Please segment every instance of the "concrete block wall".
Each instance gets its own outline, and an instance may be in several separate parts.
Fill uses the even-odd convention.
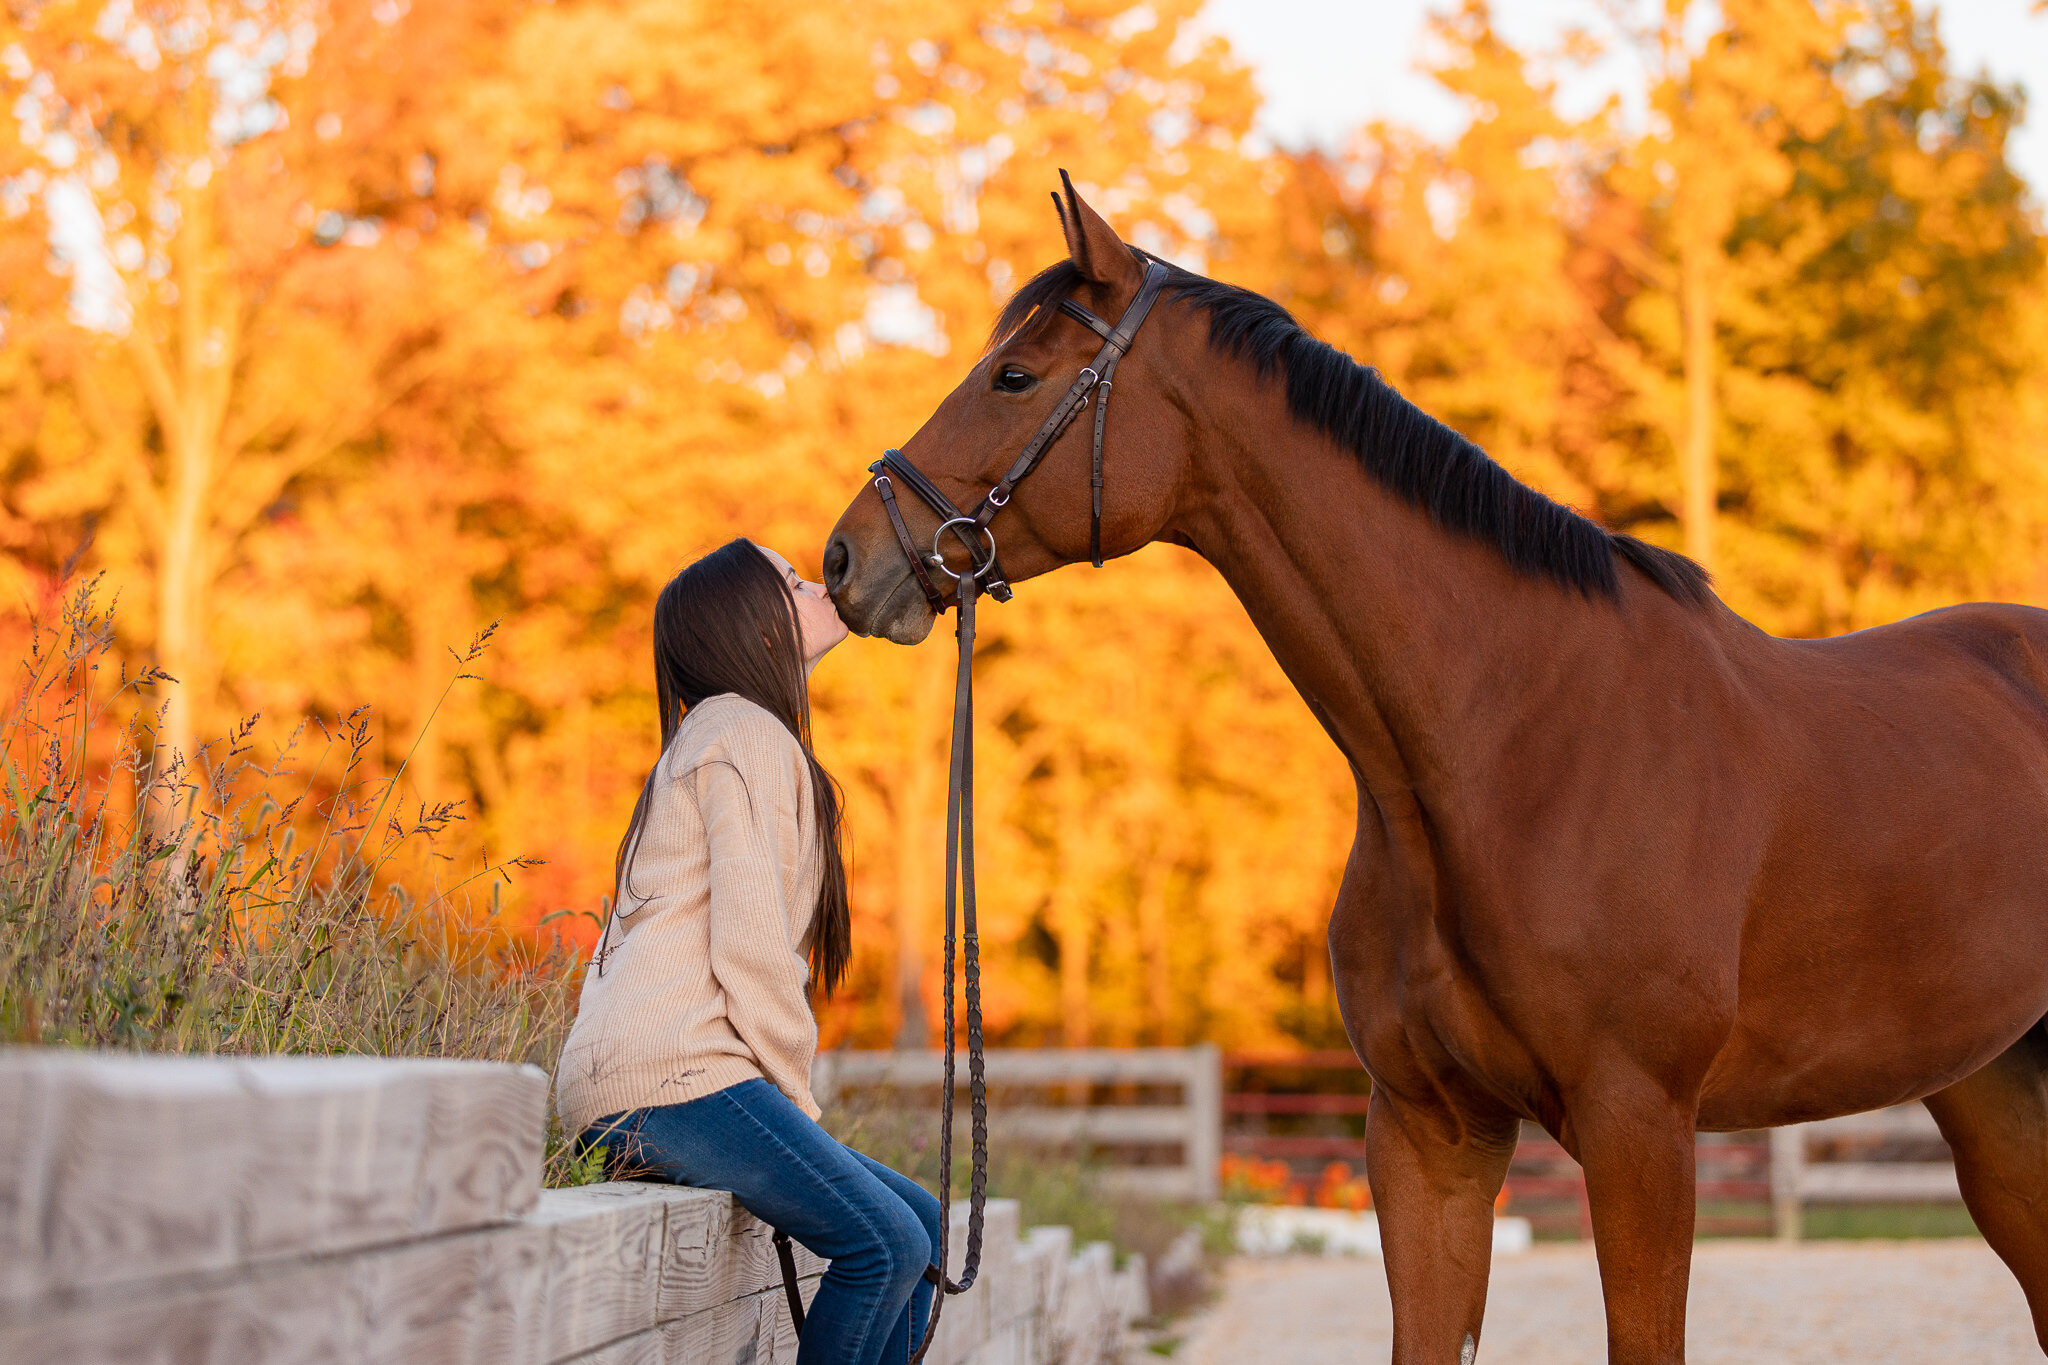
[[[491,1064],[364,1058],[157,1058],[35,1050],[0,1050],[0,1361],[196,1365],[268,1365],[305,1361],[440,1364],[766,1365],[794,1360],[795,1345],[768,1230],[722,1193],[629,1182],[550,1191],[540,1189],[547,1079],[538,1069]],[[1146,1311],[1142,1263],[1116,1270],[1106,1243],[1075,1250],[1065,1229],[1036,1228],[1020,1238],[1015,1203],[990,1201],[983,1267],[975,1289],[947,1302],[933,1365],[1093,1365],[1119,1359],[1126,1324]],[[798,1249],[799,1274],[807,1300],[826,1264]],[[955,1208],[954,1266],[965,1248],[965,1208]]]

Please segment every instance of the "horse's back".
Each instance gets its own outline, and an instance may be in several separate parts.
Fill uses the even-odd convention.
[[[1846,635],[1815,640],[1771,640],[1762,694],[1777,726],[1812,741],[1787,750],[1819,777],[1839,766],[1884,769],[1897,759],[1914,768],[1980,768],[1989,762],[2011,774],[2038,766],[2048,800],[2048,611],[2014,604],[1982,603],[1946,608]]]
[[[1900,681],[1949,679],[2003,684],[2012,698],[2048,719],[2048,610],[2011,603],[1971,603],[1932,611],[1894,623],[1827,639],[1784,642],[1810,657],[1847,665],[1869,682],[1881,684],[1889,677]]]

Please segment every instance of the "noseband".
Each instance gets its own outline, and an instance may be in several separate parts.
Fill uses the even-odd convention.
[[[935,615],[947,605],[930,572],[941,571],[956,582],[958,658],[949,779],[946,865],[943,1020],[944,1042],[938,1175],[941,1208],[938,1245],[926,1276],[936,1282],[925,1334],[910,1357],[911,1365],[923,1360],[933,1341],[946,1295],[964,1293],[977,1279],[982,1241],[987,1173],[987,1106],[981,1022],[979,958],[974,863],[972,669],[975,601],[982,592],[1006,602],[1013,593],[1000,568],[990,522],[1093,396],[1097,394],[1093,438],[1091,560],[1100,568],[1105,417],[1114,371],[1160,294],[1170,271],[1152,260],[1136,296],[1113,327],[1073,299],[1062,299],[1057,309],[1103,337],[1103,345],[1001,479],[986,494],[972,515],[964,513],[896,449],[869,468],[902,549]],[[956,919],[964,928],[964,975],[972,1145],[968,1235],[962,1272],[957,1282],[942,1272],[948,1266],[954,1099]],[[928,555],[921,554],[899,509],[893,483],[900,478],[941,520]],[[949,530],[967,546],[972,564],[957,574],[947,564],[940,543]],[[793,1261],[784,1261],[784,1278],[794,1320],[800,1322]]]
[[[1152,260],[1134,299],[1114,326],[1071,298],[1060,300],[1057,311],[1082,323],[1103,338],[1102,346],[1000,480],[988,492],[972,514],[964,513],[899,451],[892,448],[870,468],[875,487],[917,581],[935,614],[945,611],[944,596],[930,572],[934,569],[957,581],[964,577],[949,568],[939,544],[949,530],[967,546],[973,566],[969,573],[982,590],[999,602],[1009,600],[1013,591],[1001,572],[990,522],[1009,502],[1017,485],[1028,476],[1094,396],[1096,406],[1093,431],[1090,558],[1095,567],[1102,567],[1101,531],[1106,411],[1116,368],[1157,299],[1169,275],[1168,266]],[[898,507],[894,484],[899,479],[941,518],[929,554],[921,553]]]

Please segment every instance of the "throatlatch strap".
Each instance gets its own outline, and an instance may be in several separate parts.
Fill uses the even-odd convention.
[[[1084,367],[1057,406],[976,511],[976,525],[986,527],[999,509],[1007,504],[1016,485],[1031,472],[1056,440],[1063,434],[1098,385],[1112,373],[1163,289],[1170,272],[1163,263],[1149,262],[1140,289],[1116,326],[1105,332],[1100,318],[1073,300],[1062,300],[1059,310],[1063,315],[1072,317],[1104,336],[1104,343],[1088,366]],[[1097,443],[1100,447],[1101,419],[1098,412]]]
[[[1093,567],[1103,568],[1101,541],[1104,479],[1104,439],[1107,405],[1114,387],[1107,373],[1097,386],[1095,401],[1096,405],[1091,463],[1091,521],[1090,554]],[[1110,372],[1114,373],[1115,361],[1111,361]]]

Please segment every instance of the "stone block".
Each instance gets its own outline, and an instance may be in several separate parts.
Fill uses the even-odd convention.
[[[1020,1207],[1014,1199],[988,1199],[984,1211],[984,1239],[981,1263],[983,1275],[998,1273],[1014,1259],[1020,1231]],[[949,1232],[951,1257],[957,1266],[962,1266],[968,1223],[966,1206],[956,1204],[953,1209],[953,1226]]]
[[[237,1283],[164,1295],[131,1295],[67,1310],[30,1313],[0,1326],[0,1360],[11,1362],[63,1362],[68,1365],[313,1365],[317,1362],[365,1361],[365,1329],[352,1266],[338,1261],[248,1283]]]
[[[1028,1240],[1020,1243],[1003,1282],[999,1304],[992,1304],[992,1318],[999,1323],[1028,1315],[1044,1317],[1054,1298],[1050,1287],[1055,1270],[1064,1275],[1065,1246],[1044,1241],[1034,1242]]]
[[[1044,1365],[1044,1357],[1037,1347],[1042,1336],[1037,1318],[1024,1318],[1012,1322],[994,1333],[972,1353],[962,1360],[958,1365]]]
[[[364,1361],[372,1365],[498,1365],[543,1365],[547,1229],[521,1224],[480,1232],[442,1237],[349,1258],[357,1270],[357,1288],[365,1330]]]
[[[1068,1269],[1072,1254],[1072,1229],[1060,1226],[1030,1228],[1025,1239],[1027,1253],[1039,1263],[1039,1272],[1044,1278],[1038,1295],[1052,1351],[1060,1349],[1059,1329],[1064,1311],[1069,1278]]]
[[[1125,1326],[1150,1316],[1149,1287],[1149,1273],[1146,1259],[1142,1254],[1132,1253],[1127,1256],[1125,1266],[1114,1274],[1112,1296],[1119,1324]]]
[[[1068,1260],[1064,1291],[1058,1314],[1052,1320],[1058,1358],[1070,1365],[1091,1365],[1103,1359],[1122,1334],[1114,1322],[1109,1295],[1114,1253],[1107,1242],[1090,1243]]]

